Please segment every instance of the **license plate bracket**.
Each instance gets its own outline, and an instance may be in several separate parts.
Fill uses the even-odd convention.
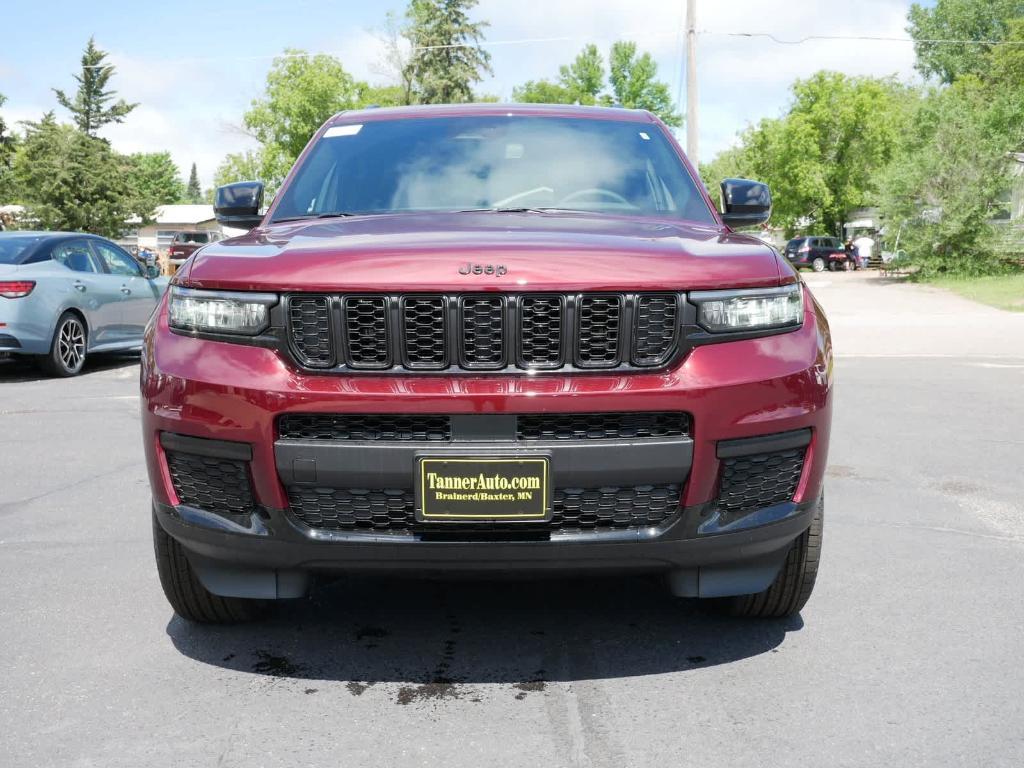
[[[550,521],[552,513],[550,471],[550,457],[545,455],[511,456],[419,456],[415,479],[415,516],[419,523],[535,523]]]

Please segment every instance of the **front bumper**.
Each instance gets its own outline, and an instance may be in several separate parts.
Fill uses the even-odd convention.
[[[545,375],[342,376],[303,374],[272,350],[187,337],[168,331],[164,306],[148,327],[142,370],[142,407],[144,440],[157,520],[169,534],[183,543],[206,586],[214,593],[252,597],[287,597],[302,593],[310,573],[327,570],[383,569],[460,571],[531,570],[547,571],[624,569],[673,572],[677,593],[704,596],[758,592],[769,585],[793,540],[806,529],[822,488],[831,416],[832,358],[827,325],[818,307],[809,299],[802,328],[787,334],[695,347],[675,369],[654,373]],[[645,483],[670,478],[682,488],[678,513],[657,525],[628,530],[554,535],[542,540],[512,540],[484,535],[457,540],[417,535],[400,536],[310,529],[291,514],[288,490],[296,456],[278,441],[277,418],[288,413],[492,415],[624,412],[681,411],[691,414],[692,428],[684,450],[675,445],[675,466],[643,458],[643,446],[620,453]],[[793,498],[747,515],[743,526],[722,525],[716,513],[723,443],[783,433],[806,433],[809,440]],[[174,491],[162,440],[165,434],[244,444],[257,512],[232,519],[183,504]],[[316,481],[330,485],[390,474],[399,482],[414,450],[385,467],[377,454],[361,459],[350,448],[343,461],[333,452],[318,461],[325,475]],[[624,471],[605,455],[594,462],[563,459],[563,466],[599,482],[602,471]]]

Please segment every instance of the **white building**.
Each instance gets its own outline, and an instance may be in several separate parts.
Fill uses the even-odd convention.
[[[119,242],[126,246],[136,246],[157,251],[166,251],[176,233],[183,231],[209,231],[222,232],[221,226],[215,219],[213,207],[209,205],[180,204],[159,206],[156,210],[152,223],[130,230]]]

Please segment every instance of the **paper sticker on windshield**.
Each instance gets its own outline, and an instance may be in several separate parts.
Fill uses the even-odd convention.
[[[358,134],[363,126],[359,123],[354,125],[342,125],[329,127],[324,134],[324,138],[330,138],[344,136],[350,136]]]
[[[639,135],[643,140],[648,141],[650,140],[650,136],[645,132],[641,131]]]

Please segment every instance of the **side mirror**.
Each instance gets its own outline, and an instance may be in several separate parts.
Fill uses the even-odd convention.
[[[723,180],[720,185],[723,205],[722,219],[727,226],[734,228],[761,225],[769,220],[772,204],[769,187],[761,182],[734,178]]]
[[[218,222],[225,226],[249,230],[258,226],[263,218],[260,212],[262,206],[264,187],[263,182],[253,181],[244,181],[218,187],[215,194],[214,211]]]
[[[147,278],[154,279],[160,276],[160,268],[155,264],[147,264],[146,269]]]

